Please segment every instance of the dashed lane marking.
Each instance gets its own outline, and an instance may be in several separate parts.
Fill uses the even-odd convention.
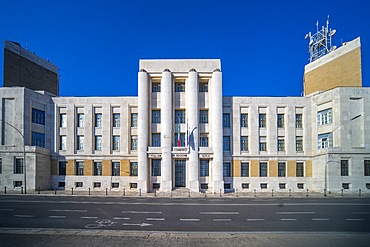
[[[50,216],[47,218],[61,219],[66,218],[66,216]]]
[[[184,221],[193,222],[198,222],[201,220],[199,219],[180,219],[180,221]]]
[[[35,216],[33,215],[14,215],[14,217],[23,218],[32,218]]]
[[[266,219],[259,219],[255,218],[257,219],[247,219],[247,221],[264,221]]]
[[[162,218],[146,218],[147,221],[163,221],[166,219]]]
[[[364,221],[364,219],[360,219],[356,218],[358,219],[355,218],[353,219],[345,219],[348,221]]]
[[[130,218],[114,217],[113,219],[116,220],[130,220]]]
[[[239,212],[199,212],[199,214],[208,215],[239,215]]]
[[[295,214],[293,215],[300,214],[315,214],[315,212],[276,212],[276,214],[281,215],[288,215],[293,214],[291,215]]]
[[[213,221],[218,222],[229,222],[232,220],[230,219],[213,219]]]
[[[122,211],[122,213],[133,214],[162,214],[162,212],[157,212],[141,211]]]
[[[14,211],[14,209],[0,209],[0,211]]]
[[[48,211],[53,212],[87,212],[87,210],[75,210],[61,209],[63,210],[57,209],[51,209]]]
[[[97,219],[99,217],[89,217],[85,216],[87,217],[79,217],[82,219]]]
[[[370,214],[370,212],[352,212],[352,214]]]
[[[331,219],[325,218],[312,218],[312,221],[328,221]]]
[[[289,218],[286,218],[282,219],[279,220],[283,221],[295,221],[298,219]]]

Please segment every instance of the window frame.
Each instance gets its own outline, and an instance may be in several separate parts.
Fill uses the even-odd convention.
[[[138,162],[130,162],[130,176],[138,176]]]

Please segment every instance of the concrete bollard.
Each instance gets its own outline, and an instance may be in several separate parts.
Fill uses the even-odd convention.
[[[90,190],[90,188],[88,188],[88,195],[91,195]]]
[[[123,196],[125,196],[125,188],[123,188]]]
[[[71,189],[71,193],[73,196],[73,186]]]
[[[108,195],[108,189],[106,187],[106,195]]]

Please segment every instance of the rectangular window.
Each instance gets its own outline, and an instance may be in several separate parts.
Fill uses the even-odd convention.
[[[177,82],[176,84],[175,82],[175,92],[185,92],[185,83],[181,82]]]
[[[208,140],[208,136],[202,136],[201,134],[200,139],[200,145],[199,143],[200,147],[208,147],[209,143],[208,145],[209,138]]]
[[[342,188],[345,189],[349,189],[350,185],[349,183],[342,183]]]
[[[205,177],[209,176],[209,160],[201,159],[200,162],[200,175],[201,177]]]
[[[284,128],[284,121],[285,123],[284,118],[285,118],[284,114],[277,114],[277,127],[280,128]]]
[[[65,182],[58,182],[58,187],[60,188],[64,188],[65,186]]]
[[[208,110],[200,110],[200,123],[203,124],[208,124]]]
[[[23,174],[23,158],[15,158],[14,169],[14,174]]]
[[[76,175],[82,176],[83,174],[84,176],[84,162],[82,161],[77,161],[76,164]]]
[[[112,184],[111,182],[111,187],[114,188],[119,188],[119,183],[113,182]]]
[[[279,189],[286,189],[286,184],[284,183],[279,183]]]
[[[66,175],[66,161],[59,161],[59,175]]]
[[[82,128],[84,128],[84,115],[83,113],[79,113],[78,115],[77,113],[77,127]]]
[[[32,146],[36,146],[40,147],[45,148],[45,134],[34,132],[32,132]]]
[[[159,133],[152,133],[152,146],[155,147],[160,147],[161,145],[161,134]]]
[[[248,128],[248,114],[244,113],[245,114],[241,114],[240,120],[241,126],[242,127]]]
[[[370,176],[370,160],[364,160],[364,176]]]
[[[161,111],[159,110],[152,110],[152,124],[157,124],[161,123]]]
[[[259,114],[259,127],[261,128],[265,128],[267,127],[266,118],[266,114]]]
[[[94,188],[100,188],[101,186],[101,182],[94,182],[93,185]]]
[[[297,136],[296,139],[296,151],[299,152],[303,152],[303,137],[301,136]]]
[[[112,176],[120,176],[120,162],[112,162]]]
[[[182,124],[186,123],[186,114],[185,110],[175,110],[175,123],[178,124]]]
[[[76,188],[81,187],[83,187],[83,182],[75,182],[75,186]]]
[[[94,176],[101,176],[102,174],[102,162],[94,162]]]
[[[137,150],[138,148],[138,138],[135,134],[135,136],[132,136],[131,139],[131,150]]]
[[[318,137],[318,149],[323,149],[328,147],[332,147],[332,133],[327,133],[323,134],[319,134]]]
[[[249,183],[242,183],[241,185],[242,189],[249,189]]]
[[[102,127],[102,114],[100,113],[96,113],[95,116],[95,127],[100,128]]]
[[[66,146],[67,140],[66,136],[60,136],[60,150],[66,150]]]
[[[267,163],[265,162],[260,162],[259,166],[260,165],[259,169],[260,167],[259,171],[260,171],[259,175],[260,173],[260,177],[267,177]]]
[[[131,127],[137,127],[138,115],[137,113],[131,113]]]
[[[225,128],[229,128],[230,126],[230,113],[223,113],[223,127]]]
[[[120,127],[120,114],[118,113],[114,113],[113,116],[113,127]]]
[[[284,162],[278,162],[278,177],[285,177],[286,175],[286,163]]]
[[[113,136],[113,150],[118,151],[120,150],[120,136]]]
[[[266,183],[261,183],[260,186],[261,189],[267,189],[268,188],[268,184]]]
[[[185,142],[186,138],[185,133],[180,133],[180,147],[185,147]],[[174,147],[179,147],[178,144],[179,146],[178,140],[179,142],[179,138],[178,133],[175,133],[174,140]]]
[[[230,136],[223,136],[223,151],[230,151],[231,149]]]
[[[341,176],[349,176],[349,161],[347,160],[341,160]]]
[[[67,115],[65,113],[61,113],[63,114],[60,114],[60,127],[64,128],[67,127]]]
[[[303,177],[304,175],[304,163],[302,162],[297,162],[296,165],[296,177]]]
[[[248,151],[248,136],[241,136],[241,140],[240,142],[241,148],[240,146],[241,151]]]
[[[153,94],[155,92],[161,92],[161,88],[160,83],[154,82],[152,84],[152,90]]]
[[[84,136],[77,136],[77,150],[82,150],[80,151],[84,150]]]
[[[241,177],[249,177],[249,162],[241,162]]]
[[[0,175],[2,172],[2,159],[0,157]]]
[[[45,125],[45,112],[37,109],[32,108],[32,123],[40,124],[41,125]]]
[[[208,92],[208,83],[199,83],[199,92]]]
[[[267,149],[266,136],[261,136],[260,139],[259,146],[259,150],[262,151],[267,151]]]
[[[302,114],[296,114],[295,122],[296,124],[296,128],[302,128],[303,126],[303,119]]]
[[[201,189],[203,190],[207,190],[208,188],[208,183],[201,183]]]
[[[283,137],[278,137],[278,151],[285,151],[285,138]]]
[[[159,159],[152,159],[152,176],[161,176],[161,160]]]
[[[130,162],[130,176],[138,176],[138,162]]]
[[[231,177],[231,163],[229,162],[224,162],[223,165],[223,177]]]
[[[297,188],[300,189],[304,189],[304,183],[297,183]]]
[[[16,187],[21,187],[23,183],[21,182],[23,181],[13,181],[13,186]]]
[[[326,125],[332,123],[332,109],[325,109],[327,110],[319,111],[317,116],[318,118],[318,124],[319,126],[324,125]]]
[[[95,136],[95,150],[102,150],[102,136]]]

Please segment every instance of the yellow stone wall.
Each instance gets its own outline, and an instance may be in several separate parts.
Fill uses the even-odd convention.
[[[235,177],[240,177],[241,175],[241,161],[239,160],[233,160],[232,176]]]
[[[51,175],[58,175],[58,160],[51,160]]]
[[[305,176],[308,177],[312,177],[312,160],[307,160],[305,163]]]
[[[120,160],[120,175],[123,176],[130,176],[130,161],[128,160]]]
[[[112,167],[111,160],[102,160],[102,176],[111,176],[112,174]]]
[[[278,161],[276,160],[270,160],[268,163],[269,169],[268,167],[269,177],[277,177],[278,175]]]
[[[250,163],[250,176],[253,177],[259,177],[259,161],[257,160],[251,160]]]
[[[294,160],[288,160],[287,163],[287,176],[290,177],[296,177],[296,161]]]
[[[87,176],[92,176],[93,174],[93,160],[84,160],[84,175]]]
[[[66,166],[66,175],[75,175],[75,160],[67,160],[66,163],[67,161]]]
[[[357,87],[362,87],[361,57],[361,47],[358,47],[340,56],[335,59],[324,64],[304,74],[304,94],[307,95],[319,91],[323,91],[342,86]]]

